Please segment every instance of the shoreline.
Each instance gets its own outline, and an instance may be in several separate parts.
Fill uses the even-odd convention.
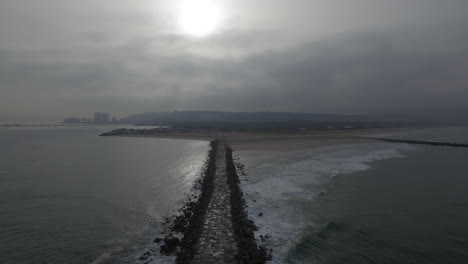
[[[382,141],[377,138],[369,137],[377,134],[394,133],[422,129],[426,127],[396,127],[392,128],[383,128],[344,130],[317,131],[301,132],[219,132],[205,131],[183,132],[160,132],[147,134],[138,132],[123,134],[114,133],[106,134],[106,132],[103,136],[150,138],[176,139],[212,141],[216,139],[220,139],[224,141],[233,149],[241,151],[259,150],[262,151],[275,151],[298,150],[318,147],[330,145],[368,143]]]
[[[165,241],[161,245],[161,253],[169,255],[176,256],[176,263],[203,263],[198,259],[194,259],[202,247],[198,245],[204,225],[204,219],[208,216],[207,209],[212,199],[213,188],[213,178],[217,176],[213,167],[217,160],[214,154],[219,144],[226,144],[226,172],[229,188],[231,219],[233,225],[234,237],[236,241],[238,253],[234,256],[237,263],[256,263],[261,264],[272,259],[272,249],[263,247],[256,238],[254,232],[258,228],[248,216],[246,209],[247,205],[240,187],[240,180],[236,168],[236,164],[232,157],[232,146],[241,151],[250,150],[283,150],[300,149],[343,144],[378,142],[421,144],[446,146],[450,143],[385,139],[383,134],[422,129],[421,127],[412,127],[410,128],[371,129],[347,131],[336,131],[300,133],[253,133],[203,132],[171,133],[120,135],[111,135],[116,136],[146,138],[160,138],[210,141],[211,148],[205,171],[197,182],[201,192],[199,197],[189,201],[179,210],[181,214],[172,217],[173,221],[170,232],[164,239],[156,238],[154,242]],[[178,233],[183,234],[183,238],[179,239],[171,233]],[[149,255],[145,255],[139,260],[146,260]],[[381,137],[370,137],[373,135],[381,135]],[[207,255],[214,253],[208,250]],[[219,239],[225,236],[220,234]],[[263,242],[265,237],[260,236]],[[168,247],[173,248],[166,251]],[[219,241],[217,237],[215,242]]]
[[[256,239],[254,233],[257,229],[256,225],[248,216],[245,210],[247,206],[240,185],[240,181],[232,155],[233,149],[244,151],[249,150],[285,150],[311,148],[315,147],[340,144],[365,143],[382,141],[381,139],[366,137],[370,134],[383,134],[418,128],[385,129],[345,130],[335,131],[299,133],[254,133],[200,132],[143,134],[139,133],[123,135],[110,135],[116,136],[143,138],[159,138],[209,141],[211,146],[204,171],[194,187],[200,190],[200,195],[189,199],[179,210],[180,214],[173,216],[169,230],[163,237],[159,237],[154,240],[160,247],[160,252],[164,255],[176,256],[176,263],[192,263],[194,259],[199,253],[200,246],[198,241],[202,238],[202,231],[205,227],[204,220],[208,214],[208,207],[211,202],[214,189],[214,180],[217,172],[215,168],[217,163],[216,153],[220,144],[226,144],[225,156],[227,181],[229,186],[231,220],[238,252],[233,256],[240,263],[264,263],[272,258],[272,250],[261,247]],[[138,260],[147,260],[151,253],[147,252]],[[223,239],[224,235],[218,238]]]

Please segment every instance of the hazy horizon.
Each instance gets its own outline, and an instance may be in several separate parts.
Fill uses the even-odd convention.
[[[468,118],[468,33],[466,29],[468,2],[459,0],[438,1],[432,0],[397,0],[311,1],[302,0],[284,1],[181,0],[99,1],[22,0],[0,2],[0,120],[59,120],[68,116],[91,116],[93,112],[102,111],[120,117],[142,112],[189,110],[299,112],[339,114],[411,116],[417,119],[440,121],[455,121]]]

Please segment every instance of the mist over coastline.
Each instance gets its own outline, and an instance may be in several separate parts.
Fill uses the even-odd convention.
[[[0,228],[0,264],[48,263],[129,264],[373,264],[377,263],[424,264],[468,263],[468,177],[468,29],[468,0],[294,0],[282,1],[260,0],[90,0],[74,1],[52,0],[0,0]]]

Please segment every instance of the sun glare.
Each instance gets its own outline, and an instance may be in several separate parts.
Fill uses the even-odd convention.
[[[189,36],[198,37],[204,37],[212,34],[216,32],[219,28],[221,21],[222,17],[222,13],[220,8],[214,0],[183,0],[178,7],[177,13],[179,26],[182,33]]]

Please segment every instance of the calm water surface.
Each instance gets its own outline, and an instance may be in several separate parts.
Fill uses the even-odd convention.
[[[0,128],[0,263],[91,263],[99,257],[118,263],[132,262],[137,252],[143,249],[162,228],[163,218],[169,216],[189,194],[195,179],[203,168],[209,146],[207,142],[183,140],[101,137],[96,136],[112,128],[102,127],[78,127],[26,128]]]

